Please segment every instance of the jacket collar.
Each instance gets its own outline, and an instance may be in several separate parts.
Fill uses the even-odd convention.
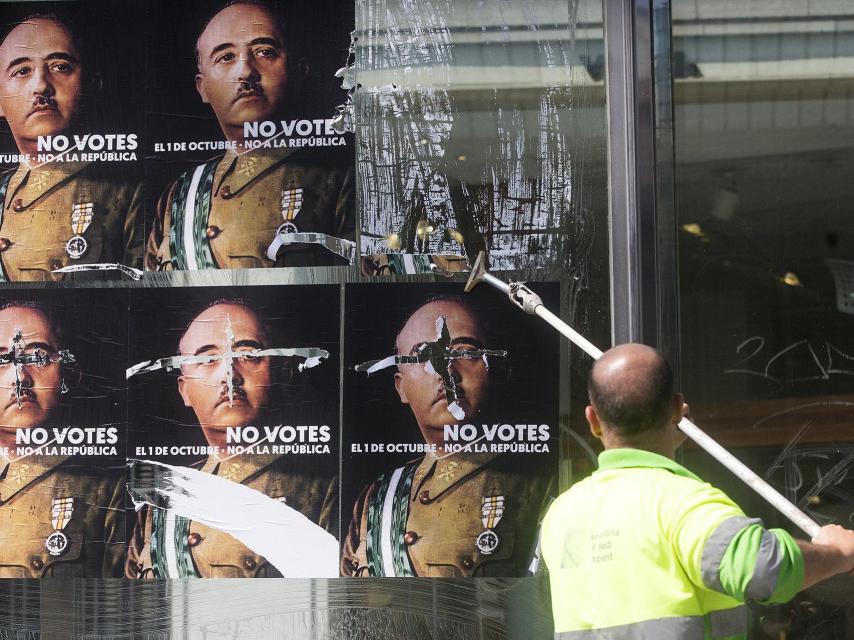
[[[416,499],[421,491],[427,490],[431,499],[437,498],[449,489],[478,471],[501,454],[494,453],[481,453],[460,452],[439,458],[432,453],[428,453],[417,467],[412,483],[413,489],[411,494]]]
[[[73,178],[89,165],[89,162],[52,162],[32,167],[22,162],[11,177],[7,190],[6,202],[8,206],[12,206],[15,201],[20,200],[20,205],[24,210],[62,184]]]
[[[279,454],[261,454],[245,453],[238,455],[225,457],[221,459],[214,456],[209,456],[202,466],[201,471],[219,476],[241,484],[273,464],[284,456]]]
[[[0,504],[5,503],[24,488],[47,474],[70,458],[70,456],[55,456],[31,455],[11,461],[4,457],[0,457]]]
[[[655,453],[643,450],[627,448],[607,449],[598,455],[599,467],[595,473],[616,469],[629,468],[661,468],[678,475],[700,481],[697,476],[673,460]]]
[[[213,191],[215,195],[220,194],[223,187],[227,185],[232,198],[257,179],[286,160],[296,149],[285,148],[279,149],[270,149],[260,148],[245,152],[239,153],[232,149],[227,151],[218,165],[214,174]]]

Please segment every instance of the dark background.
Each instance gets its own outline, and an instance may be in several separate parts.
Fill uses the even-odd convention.
[[[471,294],[463,294],[462,284],[371,284],[346,286],[342,467],[342,514],[346,520],[361,489],[381,473],[422,456],[418,454],[352,454],[349,449],[352,442],[424,442],[409,406],[401,403],[393,382],[394,368],[385,369],[370,376],[353,371],[354,365],[392,355],[396,336],[410,315],[430,298],[441,295],[464,295],[479,311],[486,324],[487,347],[508,350],[507,358],[490,357],[491,391],[491,413],[504,423],[549,424],[551,437],[549,454],[508,454],[526,458],[537,457],[557,472],[559,416],[559,335],[541,320],[512,308],[504,296],[485,286],[475,288]],[[559,288],[557,283],[537,283],[533,288],[541,296],[546,307],[555,312],[559,310]]]

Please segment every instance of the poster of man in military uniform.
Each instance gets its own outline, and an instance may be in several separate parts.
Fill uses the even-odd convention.
[[[107,290],[35,292],[19,291],[0,296],[0,578],[68,577],[73,578],[121,577],[125,544],[125,397],[126,293]]]
[[[0,68],[0,167],[5,168],[0,174],[0,281],[33,281],[141,278],[143,239],[142,137],[135,83],[118,64],[123,60],[137,58],[138,39],[123,37],[134,20],[140,3],[98,0],[91,2],[40,2],[4,3],[0,9]],[[91,15],[112,15],[111,29],[106,33],[91,23]]]
[[[167,463],[168,480],[144,482],[139,472],[131,475],[130,490],[138,505],[127,557],[126,576],[135,578],[304,576],[317,569],[300,564],[314,552],[314,545],[301,546],[293,526],[272,526],[269,520],[250,522],[243,510],[257,501],[276,502],[273,506],[302,521],[307,540],[316,535],[331,543],[332,567],[336,564],[338,531],[338,377],[339,289],[333,287],[263,287],[133,291],[131,309],[131,366],[128,370],[130,400],[129,458]],[[184,479],[191,483],[181,493],[198,497],[191,508],[179,511],[174,501],[160,502],[158,496]],[[272,561],[261,549],[292,553],[296,558]]]
[[[524,576],[536,568],[536,540],[540,517],[556,487],[558,427],[558,347],[556,337],[524,315],[507,315],[501,301],[477,292],[464,296],[458,285],[371,285],[348,285],[346,293],[345,378],[342,471],[342,512],[353,515],[342,546],[340,570],[344,576],[422,576],[443,577]],[[548,304],[556,304],[556,287],[542,287]]]
[[[187,270],[346,265],[355,259],[354,140],[333,123],[337,106],[347,98],[335,71],[346,64],[353,21],[353,5],[338,1],[269,2],[260,0],[173,2],[163,0],[149,4],[153,58],[149,67],[149,128],[152,146],[148,172],[154,192],[162,193],[152,208],[145,258],[146,270]]]

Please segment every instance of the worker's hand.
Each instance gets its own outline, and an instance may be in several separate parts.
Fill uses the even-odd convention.
[[[674,433],[673,437],[674,449],[677,449],[684,444],[687,439],[687,435],[678,428],[678,421],[674,426]],[[689,417],[690,411],[690,406],[683,401],[681,411],[681,417]]]
[[[845,563],[843,571],[850,573],[854,572],[854,532],[844,528],[839,525],[832,524],[821,527],[818,534],[812,540],[813,544],[830,546],[836,549],[844,558]]]

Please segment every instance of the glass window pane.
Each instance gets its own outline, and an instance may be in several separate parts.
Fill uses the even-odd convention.
[[[844,0],[713,2],[675,0],[672,4],[677,204],[683,387],[697,422],[820,523],[852,524],[854,513],[854,479],[849,473],[854,457],[852,418],[854,414],[854,217],[854,6]],[[757,623],[769,637],[845,638],[852,630],[851,610],[839,606],[854,600],[851,581],[840,578],[810,590],[791,604],[765,611]],[[768,525],[783,526],[804,537],[711,459],[692,449],[685,457],[709,481],[727,490],[748,513],[762,515]]]

